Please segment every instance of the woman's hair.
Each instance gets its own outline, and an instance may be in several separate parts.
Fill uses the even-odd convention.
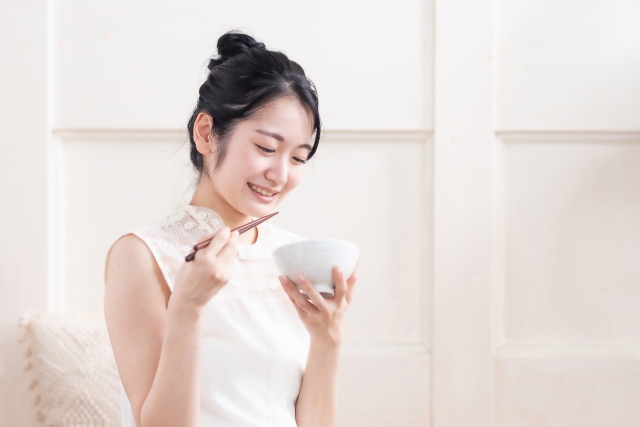
[[[314,85],[306,76],[301,66],[280,52],[267,50],[264,44],[245,34],[233,31],[220,36],[217,43],[218,56],[210,60],[208,65],[209,73],[207,79],[200,87],[198,101],[188,124],[190,143],[190,158],[196,170],[201,173],[205,167],[202,154],[197,150],[193,135],[195,120],[200,112],[206,113],[213,118],[212,133],[217,139],[216,159],[214,168],[220,165],[224,158],[229,137],[238,123],[256,115],[262,107],[277,99],[289,96],[298,99],[313,117],[313,125],[315,140],[307,158],[311,158],[316,151],[319,142],[321,126],[318,107],[318,96]]]

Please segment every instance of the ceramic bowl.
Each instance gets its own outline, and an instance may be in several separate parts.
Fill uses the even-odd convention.
[[[291,279],[306,296],[297,279],[297,274],[302,273],[314,286],[324,298],[330,298],[334,296],[335,285],[332,273],[333,267],[338,264],[347,279],[353,273],[359,254],[359,246],[347,241],[328,239],[318,239],[316,240],[305,240],[285,245],[274,250],[273,254],[276,265],[281,274]]]

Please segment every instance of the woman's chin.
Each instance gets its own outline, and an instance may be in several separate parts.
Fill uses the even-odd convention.
[[[270,214],[274,212],[278,204],[277,199],[270,203],[256,203],[254,202],[245,204],[245,208],[242,212],[251,217],[259,218]]]

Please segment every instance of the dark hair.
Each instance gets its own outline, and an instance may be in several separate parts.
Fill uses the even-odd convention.
[[[288,96],[296,97],[313,116],[315,140],[307,158],[311,158],[316,151],[319,142],[321,126],[318,107],[318,99],[315,86],[306,76],[301,66],[280,52],[267,50],[264,44],[256,41],[252,36],[233,31],[220,36],[217,43],[218,56],[210,60],[208,65],[209,73],[207,79],[200,87],[198,101],[187,126],[190,140],[190,158],[197,171],[202,173],[204,166],[203,155],[197,150],[193,136],[194,124],[199,112],[205,112],[213,118],[212,134],[217,137],[217,154],[214,169],[223,161],[229,136],[240,121],[253,117],[260,109],[276,99]]]

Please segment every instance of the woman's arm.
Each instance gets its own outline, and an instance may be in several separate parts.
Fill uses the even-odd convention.
[[[132,407],[135,422],[138,427],[155,426],[194,426],[198,407],[198,374],[200,347],[200,318],[194,314],[173,305],[168,287],[146,244],[135,235],[127,235],[116,242],[110,253],[105,291],[104,309],[110,339],[122,382]],[[169,394],[176,388],[181,392],[174,395]]]
[[[237,233],[231,240],[229,230],[225,229],[222,233],[218,233],[209,246],[199,251],[194,262],[184,264],[178,273],[172,295],[146,244],[135,236],[125,236],[115,243],[110,254],[105,292],[105,318],[120,377],[132,407],[135,422],[138,427],[195,427],[198,422],[200,399],[200,371],[202,339],[202,307],[227,282],[231,263],[237,254]]]
[[[310,335],[311,339],[307,363],[296,405],[296,420],[299,427],[334,427],[337,415],[337,379],[342,338],[342,323],[343,317],[352,299],[357,276],[355,270],[347,281],[339,268],[334,266],[335,296],[325,300],[307,279],[299,274],[298,281],[311,302],[301,294],[296,285],[285,276],[278,277]]]
[[[334,427],[337,414],[337,380],[341,343],[319,343],[311,342],[305,371],[299,395],[296,404],[296,420],[299,427]]]

